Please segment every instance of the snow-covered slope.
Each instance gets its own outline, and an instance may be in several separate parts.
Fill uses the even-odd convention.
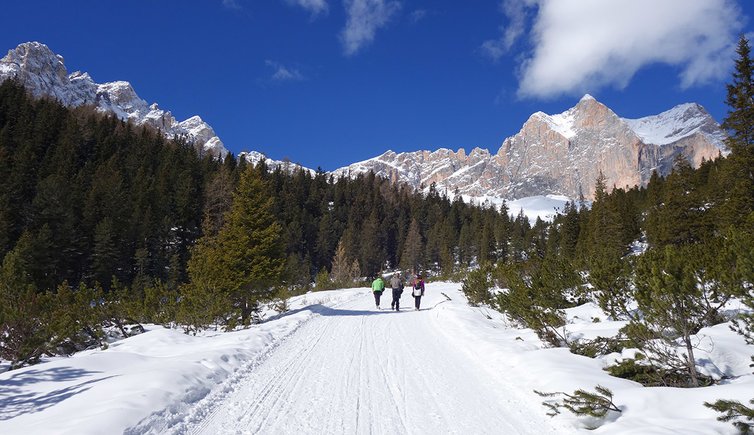
[[[212,128],[198,116],[194,116],[184,121],[178,122],[170,112],[162,109],[156,104],[149,104],[138,96],[132,86],[127,81],[118,81],[100,84],[95,83],[89,74],[78,71],[68,74],[62,56],[54,54],[45,44],[37,42],[27,42],[19,45],[0,60],[0,82],[10,78],[18,79],[33,95],[51,97],[70,107],[85,105],[93,105],[102,112],[115,114],[118,118],[131,121],[137,125],[147,125],[160,129],[167,137],[183,136],[194,142],[198,149],[216,156],[224,156],[228,152]]]
[[[279,168],[283,171],[289,173],[294,173],[302,170],[313,175],[317,172],[311,169],[310,169],[289,161],[282,161],[271,159],[262,153],[255,151],[248,152],[243,152],[239,153],[238,158],[243,160],[252,165],[257,165],[261,162],[264,162],[267,167],[271,169],[275,169]]]
[[[721,150],[725,149],[724,141],[725,135],[719,126],[700,105],[693,103],[686,103],[675,107],[658,115],[635,119],[622,119],[646,144],[669,145],[696,134],[701,134],[705,136]]]
[[[550,195],[542,196],[527,197],[511,201],[507,203],[510,215],[515,218],[519,213],[523,213],[532,224],[539,218],[544,221],[552,221],[556,214],[563,212],[566,204],[572,199],[564,196]]]
[[[469,306],[457,283],[429,283],[419,312],[412,310],[412,297],[402,297],[403,313],[376,309],[368,288],[312,293],[291,299],[292,312],[251,328],[230,333],[207,332],[196,337],[153,326],[144,334],[114,343],[106,350],[93,350],[0,374],[0,434],[82,434],[285,433],[308,434],[337,433],[362,434],[425,433],[566,434],[587,433],[632,434],[735,434],[732,425],[716,421],[717,414],[702,403],[722,398],[748,401],[754,388],[754,376],[748,366],[751,348],[724,324],[701,330],[697,336],[700,371],[716,378],[731,377],[720,385],[694,389],[646,388],[634,382],[609,376],[603,366],[634,355],[614,353],[595,359],[572,354],[565,348],[546,348],[533,331],[512,327],[499,312]],[[603,421],[576,418],[566,413],[550,419],[534,391],[593,390],[597,384],[611,389],[621,413],[613,412]],[[610,321],[593,303],[567,310],[568,323],[564,329],[570,339],[613,336],[626,322]],[[599,426],[594,432],[586,430],[587,425]]]

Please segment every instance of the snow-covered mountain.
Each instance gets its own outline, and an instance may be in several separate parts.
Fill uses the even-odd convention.
[[[725,153],[724,134],[717,122],[698,104],[682,104],[658,115],[637,119],[622,118],[587,94],[572,108],[552,116],[538,111],[528,119],[517,134],[504,140],[496,155],[485,149],[475,148],[469,153],[447,149],[401,153],[389,151],[377,157],[335,170],[333,174],[350,176],[370,171],[394,181],[425,189],[434,182],[438,190],[476,200],[493,202],[541,195],[592,196],[595,181],[600,171],[606,176],[608,186],[626,186],[645,185],[654,170],[664,175],[670,171],[675,157],[680,154],[689,158],[694,166]],[[179,123],[171,113],[141,99],[130,84],[124,81],[97,84],[87,73],[75,72],[68,74],[62,56],[54,54],[45,44],[29,41],[9,51],[0,61],[0,82],[8,78],[16,78],[36,96],[52,97],[71,107],[89,104],[103,112],[115,114],[121,119],[158,128],[169,137],[186,136],[201,150],[220,157],[229,153],[212,128],[197,115]],[[295,163],[272,160],[252,150],[238,155],[254,164],[264,158],[268,166],[293,171],[303,168]]]
[[[53,97],[66,106],[73,107],[84,105],[94,105],[99,111],[115,114],[118,118],[131,121],[138,125],[148,125],[159,129],[169,137],[183,136],[194,142],[195,146],[199,149],[216,156],[224,156],[228,152],[212,128],[197,115],[183,121],[177,121],[170,112],[162,109],[155,103],[151,105],[137,95],[131,84],[125,81],[120,81],[98,84],[86,73],[78,71],[68,74],[63,57],[54,53],[44,44],[37,42],[26,42],[9,51],[7,55],[0,60],[0,82],[10,78],[16,78],[36,97]]]
[[[290,173],[294,173],[302,170],[313,175],[317,172],[315,171],[293,162],[285,160],[283,161],[271,159],[262,153],[255,151],[251,151],[247,152],[243,152],[239,153],[238,158],[243,160],[252,165],[256,165],[263,161],[268,168],[275,169],[279,168],[285,172]]]
[[[511,199],[550,194],[577,198],[581,192],[588,198],[592,196],[596,179],[601,171],[606,177],[607,185],[621,187],[646,184],[655,169],[662,175],[669,173],[676,155],[683,154],[697,167],[703,159],[713,159],[727,152],[724,143],[724,133],[715,120],[699,104],[684,104],[657,115],[634,120],[621,118],[606,106],[587,94],[574,107],[554,116],[539,112],[532,115],[517,134],[506,139],[496,154],[477,147],[468,154],[462,149],[455,151],[444,149],[403,153],[387,152],[377,157],[339,169],[338,174],[354,174],[371,170],[396,182],[404,182],[417,188],[435,183],[438,189],[472,198],[493,197]]]

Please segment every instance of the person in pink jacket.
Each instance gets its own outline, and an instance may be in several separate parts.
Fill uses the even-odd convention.
[[[414,296],[415,302],[415,308],[417,311],[420,310],[421,299],[424,294],[425,290],[425,284],[422,278],[421,274],[417,274],[413,282],[412,296]]]

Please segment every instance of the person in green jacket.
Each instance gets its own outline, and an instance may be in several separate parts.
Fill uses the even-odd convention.
[[[380,298],[385,288],[385,284],[381,276],[378,276],[372,283],[372,289],[374,296],[376,307],[378,309],[380,309]]]

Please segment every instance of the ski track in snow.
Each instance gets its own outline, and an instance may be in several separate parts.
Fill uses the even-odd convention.
[[[476,360],[472,349],[458,349],[464,344],[443,331],[442,316],[444,296],[432,292],[421,301],[427,307],[418,312],[413,310],[413,298],[404,291],[402,312],[375,309],[370,296],[342,303],[333,308],[317,305],[317,314],[235,374],[214,392],[192,405],[167,409],[154,414],[126,432],[130,434],[164,433],[175,434],[298,434],[305,433],[350,434],[557,433],[551,427],[546,416],[529,401],[517,397],[518,393],[499,376],[491,376],[491,370]],[[381,302],[386,305],[391,296],[387,289]]]

